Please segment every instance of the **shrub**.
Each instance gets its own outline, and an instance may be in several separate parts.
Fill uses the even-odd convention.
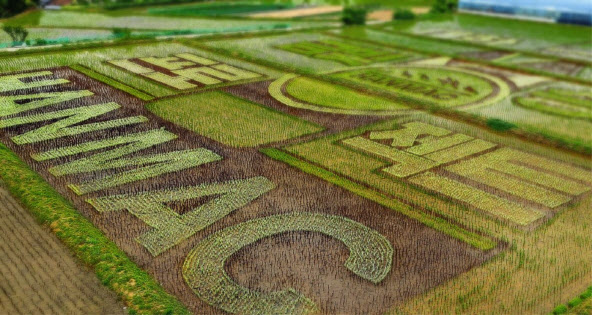
[[[112,31],[113,36],[114,36],[119,39],[127,39],[131,37],[131,30],[127,28],[114,28]]]
[[[24,28],[20,26],[12,26],[6,25],[2,27],[2,30],[8,34],[11,38],[13,42],[19,43],[23,43],[28,35],[28,31]]]
[[[580,295],[580,297],[582,300],[587,299],[591,297],[592,297],[592,288],[589,288],[589,289]]]
[[[435,0],[430,12],[433,13],[439,13],[437,14],[446,13],[454,13],[458,7],[458,0]]]
[[[555,315],[562,314],[566,313],[568,309],[566,305],[562,304],[561,304],[556,307],[555,308],[552,313],[553,314]]]
[[[363,25],[366,23],[366,19],[367,9],[363,7],[348,7],[344,8],[343,13],[342,20],[345,25]]]
[[[582,303],[582,299],[580,297],[576,297],[568,302],[568,307],[571,308],[575,307],[581,304]]]
[[[394,11],[393,18],[393,19],[398,20],[411,20],[415,19],[416,16],[411,10],[407,9],[397,9]]]
[[[511,123],[500,119],[492,118],[488,119],[486,123],[488,127],[494,130],[499,131],[507,131],[517,126]]]

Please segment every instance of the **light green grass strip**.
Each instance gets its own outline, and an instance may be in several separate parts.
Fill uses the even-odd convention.
[[[235,147],[251,147],[284,140],[322,131],[323,127],[243,99],[218,91],[212,91],[203,93],[164,99],[148,104],[147,109],[166,120],[227,145]]]
[[[89,77],[97,80],[118,89],[128,93],[141,99],[147,101],[154,99],[154,97],[146,93],[142,92],[108,77],[80,65],[73,65],[69,67]]]
[[[447,235],[462,241],[481,250],[488,250],[496,247],[496,242],[488,238],[472,232],[467,231],[440,218],[429,215],[423,212],[414,210],[410,206],[348,180],[333,173],[296,158],[289,154],[279,150],[271,148],[259,150],[271,158],[281,161],[289,165],[297,168],[306,173],[311,174],[338,186],[346,189],[353,193],[377,203],[398,212]]]
[[[117,293],[122,300],[126,303],[130,310],[144,314],[191,314],[176,298],[167,293],[152,277],[128,258],[124,252],[120,249],[98,229],[75,209],[72,204],[65,199],[56,191],[39,175],[32,170],[17,156],[0,142],[0,176],[10,191],[36,218],[41,223],[49,226],[59,239],[85,264],[91,266],[102,283]]]

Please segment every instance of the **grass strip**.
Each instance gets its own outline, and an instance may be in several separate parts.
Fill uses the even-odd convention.
[[[83,74],[94,79],[128,93],[141,99],[147,101],[154,99],[154,97],[115,80],[80,65],[71,65],[70,68]]]
[[[488,238],[472,232],[467,231],[457,226],[452,224],[441,218],[432,216],[420,211],[415,211],[410,207],[398,201],[360,185],[326,170],[308,163],[280,150],[272,148],[266,148],[259,151],[273,159],[280,161],[297,168],[306,173],[313,175],[338,186],[346,189],[355,194],[368,199],[418,221],[425,225],[477,248],[483,250],[488,250],[492,249],[496,246],[496,242]]]
[[[592,286],[590,286],[582,293],[578,296],[568,302],[567,305],[561,304],[554,308],[551,314],[555,315],[568,313],[571,314],[589,314],[588,312],[592,307],[590,303],[592,296]]]
[[[129,308],[129,314],[141,313],[150,314],[191,314],[184,305],[174,297],[169,294],[146,272],[129,259],[124,252],[120,249],[97,228],[75,209],[72,204],[51,187],[41,176],[31,169],[5,145],[0,142],[0,175],[8,189],[36,218],[40,222],[49,226],[61,241],[84,263],[93,267],[97,276],[102,283],[118,294]]]

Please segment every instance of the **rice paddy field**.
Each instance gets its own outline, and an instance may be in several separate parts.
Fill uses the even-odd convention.
[[[339,20],[342,2],[240,2],[159,4],[116,8],[67,6],[59,10],[34,10],[0,21],[2,25],[23,26],[33,42],[16,43],[3,33],[0,41],[0,313],[105,314],[590,314],[592,301],[592,32],[589,27],[539,23],[465,14],[424,14],[411,19],[344,27]],[[396,6],[388,0],[370,10],[429,7],[430,1],[408,0]]]

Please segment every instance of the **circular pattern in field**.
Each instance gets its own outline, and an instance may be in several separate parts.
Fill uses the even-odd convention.
[[[269,88],[270,94],[279,101],[289,106],[317,111],[345,114],[362,115],[396,115],[410,112],[414,104],[421,108],[428,108],[433,107],[444,108],[473,105],[486,105],[501,99],[509,94],[509,87],[501,80],[489,75],[461,68],[426,66],[401,66],[399,67],[378,67],[362,68],[332,73],[329,77],[358,86],[363,90],[383,95],[387,94],[390,99],[369,95],[361,91],[307,77],[290,74],[284,76],[272,83]]]

